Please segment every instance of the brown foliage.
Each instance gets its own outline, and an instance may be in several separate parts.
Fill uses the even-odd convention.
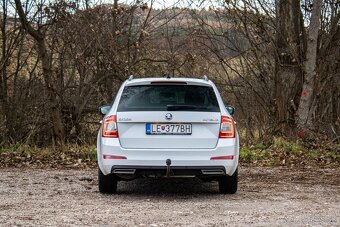
[[[45,5],[40,5],[33,1],[31,11],[23,13],[28,17],[20,22],[16,15],[12,15],[8,4],[2,4],[1,32],[2,42],[0,93],[0,145],[7,143],[21,143],[45,145],[55,144],[58,131],[57,125],[61,125],[63,133],[61,137],[65,142],[93,143],[100,118],[97,114],[98,106],[112,102],[113,97],[121,83],[132,74],[143,77],[154,76],[187,76],[201,77],[206,74],[217,84],[226,103],[237,106],[235,117],[238,121],[243,143],[251,143],[255,141],[270,140],[274,134],[295,136],[296,111],[298,107],[304,78],[303,63],[305,59],[306,35],[311,10],[304,7],[300,8],[300,1],[292,0],[292,5],[287,5],[287,1],[277,1],[278,9],[269,1],[244,1],[243,7],[232,0],[225,2],[222,8],[201,9],[179,8],[171,8],[162,10],[152,9],[151,5],[140,3],[134,5],[112,4],[78,6],[71,1],[58,1]],[[339,6],[332,0],[323,3],[321,22],[318,40],[312,116],[315,132],[321,132],[329,138],[335,138],[334,142],[339,142],[339,52]],[[296,13],[289,18],[287,12],[292,10]]]

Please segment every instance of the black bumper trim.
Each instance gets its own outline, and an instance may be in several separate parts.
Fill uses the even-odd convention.
[[[170,166],[171,174],[173,176],[183,176],[190,175],[199,176],[203,176],[202,170],[210,170],[223,171],[224,174],[216,174],[219,175],[225,175],[226,171],[224,166]],[[113,173],[115,169],[116,170],[122,170],[127,169],[131,170],[131,169],[135,170],[134,175],[151,175],[166,176],[167,166],[149,166],[127,165],[116,165],[111,167],[111,173]]]

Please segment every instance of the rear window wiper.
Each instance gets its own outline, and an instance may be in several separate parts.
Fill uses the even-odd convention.
[[[203,107],[192,105],[167,105],[167,109],[168,111],[183,110],[191,110],[200,109],[204,110],[208,109],[207,107]]]

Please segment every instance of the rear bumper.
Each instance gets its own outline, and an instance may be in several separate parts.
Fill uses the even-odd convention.
[[[166,166],[142,166],[116,165],[111,167],[111,173],[119,175],[132,175],[136,176],[159,177],[166,177],[164,176],[173,177],[189,176],[204,177],[221,176],[226,175],[226,171],[224,166],[169,166],[169,168]]]
[[[192,158],[191,160],[181,160],[180,157],[169,157],[172,163],[169,168],[174,172],[175,175],[193,175],[197,176],[202,174],[202,170],[213,170],[218,169],[221,173],[216,175],[232,175],[236,169],[238,165],[238,155],[235,155],[233,160],[214,160],[204,159],[206,160]],[[105,175],[112,173],[117,173],[114,171],[118,169],[125,170],[130,170],[129,174],[133,173],[139,175],[146,175],[147,170],[150,170],[151,173],[155,172],[159,175],[164,175],[167,169],[166,159],[161,159],[151,160],[146,157],[143,159],[133,160],[129,159],[123,160],[105,160],[98,156],[98,163],[101,170]]]
[[[208,168],[223,167],[224,174],[231,176],[235,171],[238,165],[239,155],[239,149],[238,136],[234,139],[220,139],[216,147],[212,149],[125,149],[120,146],[118,139],[102,140],[98,134],[97,147],[97,157],[99,166],[101,170],[105,175],[113,173],[113,169],[117,167],[129,169],[133,166],[134,171],[138,173],[138,172],[157,169],[158,172],[162,174],[167,169],[166,162],[167,158],[171,160],[171,168],[179,174],[183,173],[191,175],[189,171],[194,170],[194,175],[198,175],[202,173],[202,169],[196,167],[206,167]],[[220,156],[233,156],[233,160],[211,160],[212,157],[218,157]],[[103,159],[104,155],[122,156],[126,159]]]

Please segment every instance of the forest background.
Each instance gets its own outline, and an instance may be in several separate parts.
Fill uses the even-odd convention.
[[[238,123],[241,139],[241,160],[245,163],[260,165],[339,165],[340,107],[340,47],[339,0],[252,0],[200,1],[178,1],[170,5],[155,1],[109,2],[57,0],[53,1],[33,0],[2,0],[0,12],[1,41],[0,76],[0,164],[6,166],[18,165],[61,164],[72,166],[93,165],[96,158],[95,141],[101,117],[98,113],[98,106],[111,103],[121,83],[131,75],[138,77],[193,77],[202,78],[205,74],[217,85],[222,94],[225,103],[233,105],[236,109],[235,118]]]

